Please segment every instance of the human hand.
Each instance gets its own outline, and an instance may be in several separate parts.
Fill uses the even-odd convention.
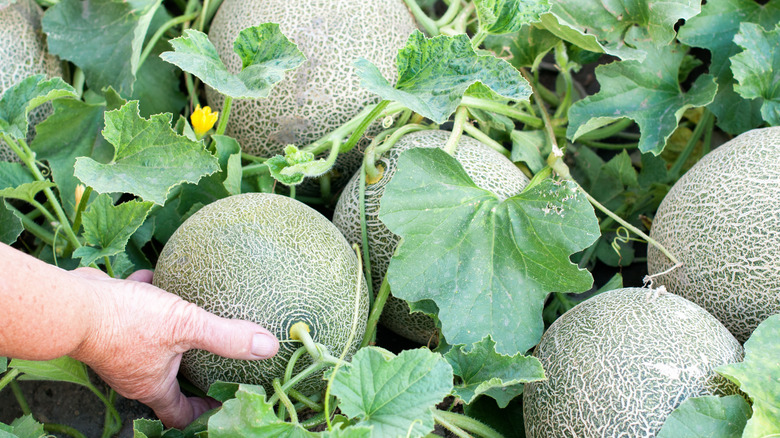
[[[70,356],[87,364],[110,386],[124,397],[138,400],[153,409],[160,420],[168,427],[184,428],[202,413],[219,405],[214,400],[183,396],[176,378],[183,352],[194,348],[206,350],[229,358],[250,360],[268,358],[276,354],[279,345],[277,339],[263,327],[247,321],[224,319],[151,285],[152,271],[138,271],[125,280],[114,280],[101,271],[90,268],[80,268],[70,273],[84,280],[96,299],[93,330]]]

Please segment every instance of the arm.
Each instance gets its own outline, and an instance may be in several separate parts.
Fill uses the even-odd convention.
[[[183,427],[213,406],[206,400],[186,397],[181,393],[176,378],[182,353],[193,348],[204,349],[223,356],[238,359],[263,359],[273,356],[279,348],[277,339],[261,326],[249,322],[220,318],[151,285],[152,272],[140,270],[126,280],[112,279],[100,271],[88,268],[65,271],[0,243],[0,301],[4,307],[0,319],[0,355],[31,360],[47,360],[66,355],[86,363],[112,387],[123,396],[141,401],[151,407],[168,427]]]

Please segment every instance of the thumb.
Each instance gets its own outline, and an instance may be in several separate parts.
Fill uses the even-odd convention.
[[[199,308],[196,320],[183,325],[190,328],[188,333],[183,333],[185,347],[205,350],[227,358],[248,360],[265,359],[272,357],[277,353],[279,346],[277,338],[262,326],[248,321],[222,318]]]

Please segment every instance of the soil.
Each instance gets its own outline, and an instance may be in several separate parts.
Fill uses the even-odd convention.
[[[30,407],[34,418],[39,422],[63,424],[74,428],[89,438],[102,436],[104,417],[106,411],[105,406],[93,393],[83,386],[71,383],[40,381],[19,381],[19,386],[23,395]],[[133,438],[133,420],[141,418],[156,419],[152,410],[137,401],[117,397],[116,407],[122,417],[122,429],[115,437],[124,438]],[[8,424],[24,414],[23,413],[11,389],[7,387],[0,394],[0,422]],[[98,388],[107,388],[96,376],[91,377]],[[69,435],[55,434],[55,437],[69,437]]]

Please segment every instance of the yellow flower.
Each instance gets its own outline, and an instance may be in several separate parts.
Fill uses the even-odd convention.
[[[80,203],[82,198],[85,191],[85,186],[81,184],[80,184],[76,186],[75,191],[75,204],[77,207]]]
[[[217,120],[219,113],[217,112],[212,112],[211,108],[208,106],[202,108],[198,104],[190,118],[195,133],[198,138],[202,137],[213,127]]]

